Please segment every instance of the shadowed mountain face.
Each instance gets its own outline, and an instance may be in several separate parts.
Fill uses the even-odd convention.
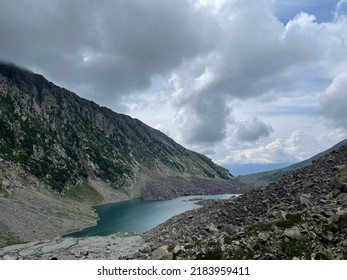
[[[10,162],[20,165],[25,171],[39,179],[43,183],[60,192],[64,190],[69,186],[76,185],[93,179],[116,189],[130,190],[134,188],[142,189],[150,181],[159,179],[180,177],[185,178],[221,179],[230,181],[233,177],[227,170],[214,164],[210,159],[205,156],[186,149],[159,131],[148,126],[138,120],[122,114],[118,114],[106,108],[84,99],[69,91],[54,85],[41,76],[9,64],[0,63],[0,159],[5,162]]]

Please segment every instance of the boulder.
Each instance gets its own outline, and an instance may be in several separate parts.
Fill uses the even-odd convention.
[[[302,204],[300,205],[311,206],[313,205],[311,201],[310,200],[311,194],[298,194],[296,199],[297,203]]]
[[[337,174],[336,175],[330,183],[332,187],[344,193],[347,193],[347,167],[346,165],[342,165],[334,168],[337,170]]]
[[[258,235],[258,240],[263,243],[266,243],[270,237],[270,234],[266,232],[260,232]]]
[[[283,235],[286,237],[291,238],[289,239],[299,240],[301,237],[301,233],[298,227],[295,226],[291,228],[285,230]]]
[[[214,234],[218,233],[218,230],[216,226],[212,223],[211,223],[205,228],[206,230],[207,231],[211,233]]]
[[[184,251],[184,247],[180,245],[176,245],[172,251],[172,253],[176,255],[179,254],[179,253]]]
[[[346,212],[342,213],[342,214],[338,216],[338,225],[340,229],[343,229],[347,228],[347,212]]]
[[[159,260],[172,260],[173,256],[173,253],[169,252],[168,253],[167,246],[163,246],[158,248],[152,252],[152,259]]]
[[[340,203],[338,204],[345,206],[347,203],[347,193],[343,192],[337,197],[337,201]]]
[[[329,220],[331,225],[335,227],[336,228],[343,229],[347,228],[347,212],[344,208],[343,210],[339,209],[333,216],[331,216]]]

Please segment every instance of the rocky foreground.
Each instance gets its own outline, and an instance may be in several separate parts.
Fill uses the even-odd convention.
[[[131,259],[135,258],[142,259],[347,259],[347,147],[343,147],[338,150],[328,154],[305,168],[295,170],[277,181],[264,188],[251,190],[238,198],[227,201],[210,201],[202,208],[193,210],[177,216],[145,234],[145,238],[152,241],[153,246],[150,251],[146,250],[127,257]]]
[[[43,260],[41,259],[49,260],[53,259],[66,260],[80,260],[91,259],[95,260],[100,259],[117,259],[141,250],[147,250],[148,246],[140,235],[125,233],[123,234],[115,234],[101,237],[97,236],[81,238],[56,238],[48,240],[38,241],[25,244],[15,245],[0,249],[0,259],[13,260]]]

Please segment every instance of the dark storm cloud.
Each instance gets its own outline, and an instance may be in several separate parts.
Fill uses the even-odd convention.
[[[12,0],[2,0],[0,11],[0,35],[2,39],[0,46],[0,58],[42,71],[44,75],[73,89],[85,87],[103,97],[106,102],[109,95],[123,95],[131,91],[141,90],[149,86],[153,75],[158,74],[164,75],[181,63],[185,59],[205,51],[211,47],[214,24],[211,17],[207,17],[204,12],[193,7],[189,1],[162,1],[158,0],[136,1],[113,1],[109,0],[99,1],[89,1],[75,0],[71,1],[45,0],[31,0],[26,1]]]
[[[271,1],[265,0],[250,0],[248,1],[227,1],[219,15],[220,26],[218,40],[214,49],[209,55],[202,59],[193,61],[189,66],[183,65],[182,70],[177,71],[179,87],[183,94],[175,94],[174,98],[178,100],[179,107],[184,103],[188,107],[189,121],[181,129],[183,137],[187,143],[198,142],[209,144],[216,143],[224,139],[226,135],[226,129],[230,120],[230,100],[234,99],[247,100],[267,95],[286,94],[293,90],[294,81],[301,82],[304,77],[300,77],[297,70],[305,67],[317,59],[322,48],[319,44],[313,44],[314,40],[307,40],[313,36],[310,29],[315,25],[312,18],[308,15],[302,15],[286,26],[273,16],[270,12]],[[267,130],[258,130],[256,135],[246,135],[248,131],[239,131],[240,137],[252,141],[258,139],[258,133],[261,137]],[[305,24],[306,30],[299,29]],[[188,126],[190,133],[186,133]],[[192,123],[195,124],[192,130]]]
[[[255,117],[254,117],[247,120],[240,122],[235,132],[236,139],[242,142],[247,141],[255,141],[260,139],[260,138],[269,136],[272,131],[273,133],[273,130],[271,126],[266,124],[262,121]]]
[[[185,140],[188,144],[204,144],[211,145],[225,138],[227,125],[229,121],[230,112],[225,105],[225,100],[223,96],[217,95],[207,95],[207,96],[196,98],[194,101],[190,99],[189,107],[189,111],[184,112],[186,116],[185,120],[182,124],[181,131],[183,133]]]
[[[321,102],[319,110],[319,113],[331,122],[331,124],[335,127],[341,128],[347,131],[347,112],[346,108],[347,100],[347,93],[346,89],[347,85],[347,74],[339,76],[335,78],[324,94],[322,95]]]
[[[176,122],[182,142],[209,147],[235,134],[239,140],[254,141],[271,133],[270,127],[256,119],[240,125],[235,133],[231,130],[239,123],[231,118],[231,108],[236,101],[243,102],[262,99],[272,100],[283,97],[290,98],[299,92],[309,95],[317,80],[330,80],[344,73],[347,59],[345,43],[347,39],[346,16],[336,17],[332,23],[318,23],[313,15],[301,12],[284,24],[273,15],[274,0],[238,0],[218,1],[180,0],[174,1],[152,0],[25,0],[0,0],[0,59],[19,64],[44,75],[49,79],[103,105],[109,106],[115,110],[127,103],[139,103],[140,93],[151,104],[155,103],[159,107],[166,103],[154,97],[159,93],[164,97],[173,114],[176,114]],[[323,115],[331,120],[343,122],[343,109],[333,114],[322,109]],[[324,108],[332,107],[338,97],[332,94],[326,98]]]
[[[198,122],[194,134],[193,140],[199,139],[208,143],[222,141],[226,135],[225,130],[228,125],[230,110],[230,105],[235,98],[243,102],[254,99],[263,99],[274,100],[283,96],[289,97],[294,95],[299,91],[309,95],[319,79],[332,78],[326,69],[339,64],[347,58],[344,45],[346,33],[343,28],[346,24],[345,19],[341,18],[332,24],[321,24],[317,23],[314,16],[306,13],[300,13],[285,24],[281,22],[273,15],[272,10],[273,0],[225,1],[219,13],[220,30],[219,39],[212,53],[204,59],[198,60],[182,70],[177,72],[180,94],[174,94],[174,98],[179,100],[179,105],[184,102],[191,109],[185,111],[200,120],[213,120],[214,126],[210,126],[212,121]],[[256,140],[259,136],[266,136],[269,130],[265,128],[255,132],[242,129],[238,131],[240,138],[247,140]],[[209,111],[196,104],[209,103],[211,107],[217,108],[208,117]],[[188,144],[192,141],[192,134],[182,133]],[[181,130],[185,132],[186,124]]]

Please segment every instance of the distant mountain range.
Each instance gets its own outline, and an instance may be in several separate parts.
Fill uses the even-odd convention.
[[[287,167],[295,163],[296,162],[285,162],[283,163],[259,163],[239,164],[224,164],[222,165],[223,167],[228,169],[234,176],[242,176],[257,173],[263,172],[276,169]]]
[[[277,180],[282,176],[287,174],[291,171],[295,169],[303,167],[309,165],[314,161],[319,159],[331,152],[338,149],[343,146],[347,145],[347,138],[332,147],[308,159],[298,163],[293,164],[287,167],[263,172],[255,173],[247,175],[239,176],[237,178],[239,181],[251,186],[257,187],[266,185]]]

